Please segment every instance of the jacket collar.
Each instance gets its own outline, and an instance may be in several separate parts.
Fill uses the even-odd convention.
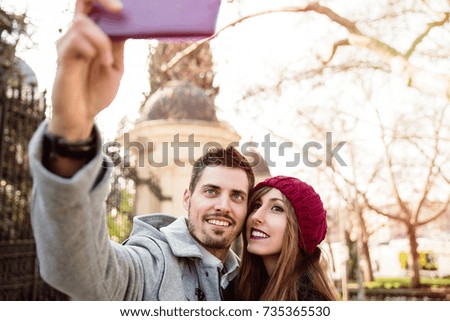
[[[160,230],[165,236],[167,241],[173,252],[175,256],[180,257],[196,257],[201,259],[205,259],[199,247],[200,246],[193,238],[189,232],[187,226],[187,222],[185,217],[180,217],[169,225],[160,229]]]
[[[150,232],[151,236],[161,240],[165,239],[169,245],[174,255],[178,257],[198,258],[202,260],[205,265],[223,267],[222,262],[201,246],[190,234],[187,227],[187,219],[184,217],[177,218],[171,215],[163,214],[149,214],[135,217],[132,235],[139,234],[147,234]],[[238,257],[231,249],[224,263],[227,271],[226,275],[229,280],[233,279],[236,275],[238,270],[239,262]]]
[[[134,219],[134,227],[131,236],[138,235],[146,235],[161,240],[166,241],[169,245],[174,255],[178,257],[194,257],[203,259],[202,251],[199,249],[200,245],[195,241],[189,232],[187,226],[186,218],[183,217],[177,218],[175,216],[159,213],[136,216]]]
[[[225,265],[227,273],[226,274],[228,279],[232,279],[237,275],[239,264],[239,260],[236,254],[230,250],[225,260],[224,264],[217,258],[200,245],[192,236],[188,230],[187,223],[187,219],[184,217],[180,217],[173,223],[165,227],[161,228],[161,232],[166,236],[166,239],[170,246],[175,256],[182,257],[196,257],[202,260],[203,264],[212,267],[218,267],[222,270]]]

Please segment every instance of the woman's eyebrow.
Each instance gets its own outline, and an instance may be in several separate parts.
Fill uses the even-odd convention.
[[[270,201],[280,201],[284,203],[284,200],[283,199],[275,198],[271,198]]]

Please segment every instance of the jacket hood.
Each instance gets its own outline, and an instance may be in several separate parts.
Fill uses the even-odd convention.
[[[161,240],[165,240],[165,236],[160,230],[161,228],[169,225],[178,219],[174,216],[165,214],[156,213],[158,214],[150,214],[142,215],[134,217],[133,222],[133,229],[129,237],[136,236],[140,236],[142,235],[147,236],[151,236]]]
[[[178,257],[197,257],[203,260],[203,255],[199,249],[198,245],[187,230],[186,218],[184,217],[177,218],[171,215],[158,213],[159,214],[150,214],[138,216],[134,218],[134,225],[133,230],[130,236],[150,236],[168,243],[174,255]]]

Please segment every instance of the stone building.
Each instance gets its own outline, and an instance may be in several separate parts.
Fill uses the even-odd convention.
[[[216,110],[213,99],[201,88],[191,82],[185,81],[170,81],[153,93],[141,109],[141,117],[132,130],[121,137],[122,143],[130,157],[130,166],[135,168],[136,182],[135,215],[160,212],[173,214],[177,216],[185,215],[186,211],[183,207],[182,196],[189,183],[193,162],[202,155],[208,147],[219,145],[225,147],[231,144],[238,144],[240,140],[239,134],[227,123],[217,119]],[[255,151],[246,151],[250,161],[254,164],[255,173],[258,181],[270,175],[269,168],[260,155]]]

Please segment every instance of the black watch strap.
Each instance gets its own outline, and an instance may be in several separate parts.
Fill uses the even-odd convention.
[[[94,128],[90,137],[84,140],[72,142],[68,141],[63,137],[49,133],[47,128],[44,133],[43,142],[43,156],[42,160],[45,167],[48,167],[48,164],[58,156],[69,158],[89,161],[95,156],[97,148],[97,134]]]

